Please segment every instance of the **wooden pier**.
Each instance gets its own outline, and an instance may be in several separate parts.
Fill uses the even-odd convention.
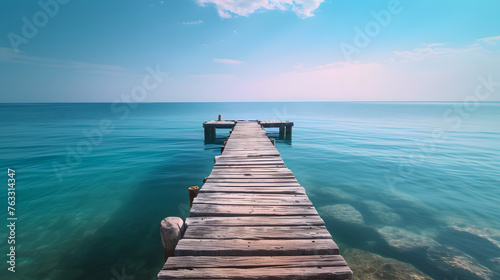
[[[157,279],[352,279],[352,272],[344,260],[339,254],[339,250],[311,202],[291,171],[286,167],[277,150],[267,136],[263,127],[283,125],[278,122],[234,121],[233,130],[221,155],[217,157],[214,167],[192,204],[190,215],[186,220],[185,225],[179,224],[175,230],[187,228],[175,248],[175,255],[168,258]],[[290,137],[293,123],[287,121],[283,134],[290,128]]]

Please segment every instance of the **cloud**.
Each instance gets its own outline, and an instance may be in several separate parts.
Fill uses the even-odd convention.
[[[187,25],[195,25],[204,23],[204,21],[200,20],[196,20],[198,21],[194,21],[182,22],[182,24]]]
[[[260,11],[271,10],[294,11],[300,18],[305,18],[314,16],[313,12],[317,9],[324,0],[196,0],[200,5],[205,6],[208,4],[213,4],[217,9],[219,16],[223,18],[230,18],[235,15],[244,16],[248,16],[251,14]]]
[[[496,45],[500,40],[500,36],[491,36],[493,37],[489,37],[478,39],[476,41],[481,43],[485,43],[489,45]]]
[[[0,47],[0,61],[5,62],[21,64],[36,65],[46,66],[51,67],[64,68],[82,71],[100,73],[113,73],[124,72],[128,70],[119,66],[104,64],[98,64],[75,61],[60,60],[60,59],[41,57],[31,56],[20,53],[15,53],[12,49],[8,48],[4,48]]]
[[[436,56],[451,55],[458,52],[457,50],[450,48],[428,47],[424,48],[417,48],[407,51],[395,51],[393,52],[396,56],[405,61],[411,61],[420,60],[431,57]]]
[[[240,64],[244,62],[239,60],[225,59],[215,59],[214,57],[213,61],[214,63],[229,64]]]
[[[426,46],[422,48],[415,48],[411,50],[399,51],[392,51],[397,57],[392,59],[400,61],[416,61],[440,57],[442,58],[447,57],[455,57],[469,55],[479,55],[489,49],[486,45],[492,46],[500,43],[500,36],[492,36],[494,37],[489,37],[478,39],[471,43],[467,45],[459,47],[445,47],[446,43],[433,43],[423,44]]]

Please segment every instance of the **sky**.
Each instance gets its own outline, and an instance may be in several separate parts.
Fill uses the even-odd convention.
[[[500,101],[500,0],[473,1],[455,0],[382,0],[378,1],[332,0],[116,0],[103,1],[49,0],[33,1],[1,0],[0,8],[0,102],[114,102],[118,100],[134,102],[309,101]]]

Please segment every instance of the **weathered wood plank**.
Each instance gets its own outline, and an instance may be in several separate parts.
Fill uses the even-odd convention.
[[[221,199],[223,198],[215,199],[208,199],[202,198],[195,201],[194,203],[205,204],[209,204],[232,205],[242,205],[265,206],[312,206],[312,202],[307,199],[295,200],[263,200],[263,201],[255,199],[236,199],[238,200],[230,199]]]
[[[312,203],[306,195],[281,195],[271,194],[273,195],[265,194],[244,194],[222,193],[207,193],[194,199],[194,203],[216,204],[227,205],[273,205],[308,206],[312,206]]]
[[[278,175],[287,174],[293,174],[293,172],[287,168],[250,168],[246,169],[242,168],[223,168],[219,169],[213,169],[211,173],[212,174],[266,174],[274,174]]]
[[[175,256],[282,256],[305,255],[338,255],[339,251],[338,247],[332,239],[308,239],[286,240],[267,240],[221,239],[181,239],[177,245],[175,252]]]
[[[239,156],[225,156],[227,155],[221,156],[221,159],[225,161],[240,160],[248,160],[252,161],[267,160],[271,160],[278,159],[282,160],[278,152],[275,156],[263,156],[257,157]]]
[[[247,160],[242,158],[237,160],[222,160],[222,157],[220,157],[217,162],[216,165],[235,164],[241,164],[246,163],[246,164],[250,163],[255,164],[269,164],[267,163],[276,164],[283,164],[285,163],[281,160],[275,159],[251,160]]]
[[[264,206],[242,205],[220,205],[208,204],[194,203],[190,212],[190,216],[194,217],[205,216],[241,216],[245,215],[260,216],[285,216],[308,215],[317,215],[317,212],[313,206]]]
[[[239,182],[232,183],[226,182],[228,183],[205,183],[202,188],[221,187],[231,187],[235,188],[235,192],[237,188],[252,187],[260,187],[281,188],[285,188],[289,187],[292,188],[297,187],[301,187],[298,183],[294,182],[290,182],[270,183],[259,182],[253,183],[237,183]]]
[[[278,167],[285,167],[284,163],[280,162],[266,162],[260,163],[244,162],[224,163],[220,163],[218,160],[214,167],[220,168],[223,167],[239,167],[237,168],[244,167],[255,168],[255,167],[259,168]]]
[[[235,226],[228,227],[220,226],[216,227],[206,226],[190,226],[185,233],[183,238],[188,239],[246,239],[250,240],[283,239],[331,239],[331,236],[325,226],[270,226],[252,227],[248,226],[234,227]]]
[[[226,164],[222,165],[216,165],[215,164],[214,169],[233,168],[239,168],[250,169],[255,168],[253,169],[259,168],[257,169],[264,168],[285,168],[285,165],[283,164]]]
[[[229,146],[225,145],[228,149],[228,151],[236,152],[240,152],[242,153],[244,152],[249,153],[249,152],[256,153],[276,153],[276,149],[272,146],[268,148],[266,147],[233,147]]]
[[[243,171],[238,172],[226,172],[216,173],[212,173],[206,178],[215,179],[282,179],[280,178],[289,179],[296,179],[294,175],[290,173],[281,172],[255,172],[247,173]]]
[[[213,178],[209,176],[206,181],[206,183],[212,183],[216,184],[223,183],[227,183],[233,185],[233,184],[238,185],[244,183],[249,183],[247,184],[254,183],[263,183],[274,184],[295,183],[292,185],[299,185],[296,179],[294,178],[272,178],[268,179],[252,178],[240,178],[236,179],[236,178],[231,179],[217,178]]]
[[[189,226],[256,226],[320,226],[324,225],[324,222],[319,215],[313,215],[309,216],[271,216],[257,219],[253,216],[229,217],[188,217],[186,220],[186,225]]]
[[[222,186],[224,187],[218,186],[205,186],[200,189],[199,193],[214,193],[218,192],[223,193],[251,193],[274,194],[306,194],[304,187],[282,187],[278,188],[274,187],[232,187]]]
[[[167,260],[162,269],[176,269],[199,268],[248,268],[271,267],[289,268],[296,267],[315,267],[346,266],[347,264],[342,256],[338,255],[306,255],[302,256],[200,256],[196,257],[190,256],[186,256],[174,257]]]
[[[239,151],[234,150],[230,151],[225,151],[222,156],[229,157],[235,156],[242,157],[246,157],[250,158],[255,157],[277,156],[281,155],[275,150],[265,151],[260,152],[254,151]]]
[[[297,199],[302,200],[309,200],[308,196],[304,194],[286,195],[264,194],[253,194],[231,193],[207,193],[202,196],[195,197],[195,201],[197,199],[248,199],[271,200],[278,200],[276,199],[285,200],[293,200]]]
[[[158,275],[158,279],[238,279],[242,280],[249,279],[273,280],[280,279],[328,279],[341,280],[352,279],[352,271],[346,266],[331,266],[329,267],[305,267],[283,268],[272,268],[268,267],[258,268],[199,268],[176,270],[161,270]]]

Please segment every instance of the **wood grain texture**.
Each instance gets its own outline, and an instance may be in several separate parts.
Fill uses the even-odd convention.
[[[246,181],[240,182],[208,182],[208,178],[206,183],[203,186],[203,188],[208,187],[263,187],[271,187],[275,188],[282,187],[300,187],[300,184],[296,181],[288,181],[282,182],[278,181],[264,182],[254,182],[250,181],[244,182]]]
[[[332,239],[319,239],[273,240],[256,240],[234,239],[181,239],[177,245],[175,252],[175,256],[285,256],[308,255],[338,255],[339,251],[338,247]]]
[[[186,225],[188,226],[252,226],[256,227],[261,226],[323,226],[324,222],[319,215],[314,215],[312,216],[271,216],[258,219],[252,216],[228,217],[188,217],[186,220]]]
[[[251,268],[194,268],[177,270],[162,270],[158,275],[158,279],[237,279],[241,280],[248,279],[267,279],[271,280],[282,279],[330,279],[341,280],[352,279],[352,273],[348,266],[331,266],[329,267],[304,267],[282,268],[267,267]]]
[[[205,186],[200,189],[200,194],[203,193],[251,193],[274,194],[306,194],[304,187],[279,187],[281,188],[273,187],[239,187],[237,188],[233,187]]]
[[[291,268],[294,267],[315,267],[319,266],[323,267],[336,266],[343,266],[347,265],[343,257],[339,255],[307,255],[303,256],[198,256],[200,257],[187,256],[172,258],[167,261],[163,267],[165,269],[176,269],[199,268],[229,268],[233,267],[246,268],[271,267]]]
[[[206,193],[205,195],[195,198],[194,203],[214,204],[229,205],[267,205],[286,206],[312,206],[311,202],[306,195],[288,195],[266,194],[223,193]]]
[[[246,215],[257,216],[285,216],[308,215],[319,215],[313,206],[265,206],[243,205],[231,205],[209,204],[194,203],[190,212],[190,216],[194,217],[205,216],[242,216]]]
[[[214,227],[210,226],[190,226],[185,233],[183,238],[190,239],[245,239],[252,240],[285,239],[332,239],[325,226],[263,226],[259,227],[245,226],[234,227],[236,226],[227,227],[223,226]]]

